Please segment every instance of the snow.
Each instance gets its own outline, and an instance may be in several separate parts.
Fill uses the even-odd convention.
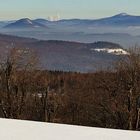
[[[106,52],[111,54],[120,55],[127,55],[130,54],[126,51],[120,48],[111,49],[109,48],[103,48],[99,49],[101,48],[98,48],[94,49],[90,49],[93,51],[102,52]]]
[[[127,16],[129,14],[125,13],[120,13],[121,16]]]
[[[32,24],[33,24],[32,21],[31,22],[28,18],[27,21],[27,23]]]
[[[68,125],[55,124],[36,122],[24,121],[16,120],[0,119],[0,140],[120,140],[138,140],[140,137],[140,132],[132,131],[115,130],[87,127],[74,126]]]

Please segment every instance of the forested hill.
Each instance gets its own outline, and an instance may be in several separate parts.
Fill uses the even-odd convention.
[[[87,43],[73,42],[65,41],[47,40],[49,41],[38,40],[30,38],[23,38],[14,36],[4,35],[0,35],[0,48],[1,52],[5,51],[5,49],[13,48],[14,47],[23,48],[27,48],[31,49],[35,51],[39,58],[40,67],[44,69],[53,70],[67,71],[86,72],[91,72],[101,68],[106,68],[111,66],[116,60],[120,59],[120,57],[124,57],[128,53],[118,44],[117,44],[109,42],[103,42]]]

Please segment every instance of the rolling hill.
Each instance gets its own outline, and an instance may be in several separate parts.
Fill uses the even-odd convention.
[[[33,39],[23,38],[13,36],[1,35],[0,36],[0,51],[2,52],[12,47],[25,48],[29,48],[34,50],[36,51],[39,58],[40,68],[42,69],[55,70],[64,71],[85,72],[92,72],[99,69],[105,69],[112,66],[113,63],[117,60],[128,55],[126,51],[118,44],[116,44],[108,42],[104,42],[86,43],[73,42],[63,41],[53,41],[55,40],[45,41]]]

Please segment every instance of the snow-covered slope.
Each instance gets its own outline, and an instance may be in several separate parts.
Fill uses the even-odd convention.
[[[138,140],[140,137],[140,132],[124,131],[119,130],[103,129],[97,128],[83,127],[66,125],[54,124],[44,123],[36,122],[22,121],[16,120],[12,120],[0,119],[0,140]]]
[[[90,49],[98,52],[104,52],[116,55],[129,55],[129,53],[123,49],[121,48],[111,48],[113,49],[109,48],[97,48],[93,49]]]
[[[48,27],[44,25],[36,22],[27,18],[22,18],[24,19],[21,19],[15,22],[9,24],[4,27],[5,28],[12,29],[16,29],[16,28],[20,29],[25,28],[44,28]]]

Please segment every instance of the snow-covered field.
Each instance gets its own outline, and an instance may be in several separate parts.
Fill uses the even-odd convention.
[[[0,119],[0,140],[136,140],[140,139],[140,132],[124,131],[118,130],[104,129],[98,128],[84,127],[65,125],[58,124],[54,124],[35,122],[26,121],[14,120]]]

